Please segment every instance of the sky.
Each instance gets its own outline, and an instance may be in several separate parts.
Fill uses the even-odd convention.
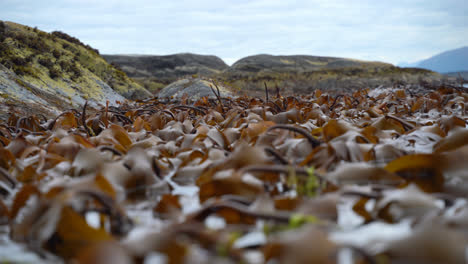
[[[394,64],[417,61],[447,50],[468,46],[468,0],[462,0],[303,0],[166,0],[22,0],[0,0],[0,20],[11,21],[48,31],[60,30],[99,50],[101,54],[141,54],[164,55],[186,52],[220,56],[228,65],[243,57],[262,53],[277,55],[309,55],[343,57],[365,60],[390,62]]]

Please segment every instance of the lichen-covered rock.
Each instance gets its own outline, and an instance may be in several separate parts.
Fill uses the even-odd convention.
[[[171,97],[176,98],[180,98],[186,94],[187,94],[189,98],[196,99],[207,96],[208,97],[216,97],[211,87],[216,90],[214,83],[210,81],[197,78],[191,78],[189,79],[182,79],[174,82],[170,84],[161,90],[159,94],[159,98],[167,98]],[[231,95],[231,92],[227,88],[218,85],[219,90],[222,97]]]

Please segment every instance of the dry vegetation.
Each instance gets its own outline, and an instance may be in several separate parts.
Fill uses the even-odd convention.
[[[375,91],[362,90],[349,94],[332,96],[317,90],[313,95],[298,97],[283,97],[278,92],[263,99],[247,97],[191,100],[168,101],[155,98],[86,112],[86,108],[69,110],[50,120],[37,116],[21,117],[11,116],[8,122],[0,125],[0,224],[7,227],[2,239],[11,239],[51,262],[56,257],[81,263],[139,263],[162,258],[174,263],[338,263],[464,263],[467,241],[468,137],[466,104],[468,93],[452,86],[417,91],[399,89]],[[391,239],[383,233],[393,233]]]

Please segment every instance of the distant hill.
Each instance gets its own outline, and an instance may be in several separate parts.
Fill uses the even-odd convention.
[[[230,67],[229,71],[234,72],[304,72],[328,69],[336,69],[354,67],[362,67],[370,65],[384,67],[385,66],[391,66],[391,64],[376,62],[367,62],[350,59],[330,57],[326,57],[302,55],[277,56],[266,54],[258,54],[260,55],[249,56],[241,59],[236,62]]]
[[[436,72],[443,73],[460,72],[464,71],[468,71],[468,47],[463,47],[456,49],[447,51],[436,55],[424,60],[411,64],[411,66],[428,69]]]
[[[231,86],[242,92],[255,92],[262,93],[265,84],[272,89],[280,88],[286,94],[309,93],[315,89],[338,92],[377,87],[382,85],[387,86],[413,84],[417,84],[421,81],[432,83],[438,80],[441,76],[431,71],[415,68],[400,68],[387,63],[380,62],[366,61],[344,58],[299,55],[279,56],[263,54],[242,58],[216,77],[227,86]]]
[[[47,33],[38,29],[10,22],[0,21],[0,117],[16,108],[23,112],[27,110],[34,113],[54,114],[65,109],[80,108],[87,99],[92,104],[121,101],[126,98],[135,99],[151,96],[149,92],[133,80],[127,77],[125,73],[109,64],[100,56],[98,51],[83,43],[77,39],[62,32]]]
[[[202,55],[187,53],[181,53],[170,55],[161,56],[145,55],[102,55],[106,60],[114,65],[117,65],[131,77],[138,81],[151,91],[157,90],[162,87],[182,77],[187,76],[197,75],[209,77],[218,74],[229,67],[225,62],[218,57],[210,55]]]
[[[208,56],[183,53],[174,55],[163,56],[109,55],[104,56],[108,61],[118,66],[129,75],[142,84],[149,90],[156,93],[168,84],[178,79],[193,75],[212,78],[237,91],[249,93],[263,92],[265,82],[272,90],[277,86],[285,92],[296,93],[294,92],[307,93],[314,89],[331,90],[339,90],[371,88],[381,85],[416,84],[422,80],[432,82],[442,77],[434,72],[422,69],[402,69],[387,63],[365,61],[343,58],[302,55],[296,55],[278,56],[266,54],[261,54],[242,58],[229,67],[220,59],[214,56]]]

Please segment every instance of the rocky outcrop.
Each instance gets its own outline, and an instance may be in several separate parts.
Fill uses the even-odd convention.
[[[117,93],[107,84],[97,79],[95,81],[99,88],[92,92],[92,98],[85,94],[77,87],[70,83],[70,89],[64,89],[51,85],[46,88],[36,85],[36,82],[17,74],[0,64],[0,119],[5,119],[11,114],[15,114],[19,116],[27,116],[35,114],[42,114],[46,116],[54,116],[67,109],[76,108],[81,108],[87,99],[91,108],[100,104],[106,104],[107,100],[112,105],[125,100],[123,96]]]
[[[204,97],[215,97],[212,88],[216,90],[214,83],[208,80],[204,80],[199,78],[188,78],[176,81],[167,86],[161,90],[158,96],[161,98],[180,98],[186,95],[190,98],[195,100]],[[231,93],[227,88],[218,85],[219,90],[222,97],[225,97],[231,95]]]
[[[125,98],[134,99],[140,99],[150,97],[150,93],[120,70],[112,66],[103,59],[96,50],[82,43],[77,39],[61,32],[46,33],[37,29],[10,22],[0,22],[0,104],[0,115],[19,109],[20,114],[25,111],[38,112],[46,114],[52,114],[71,108],[81,108],[85,101],[89,101],[91,105],[111,103],[125,100]]]

